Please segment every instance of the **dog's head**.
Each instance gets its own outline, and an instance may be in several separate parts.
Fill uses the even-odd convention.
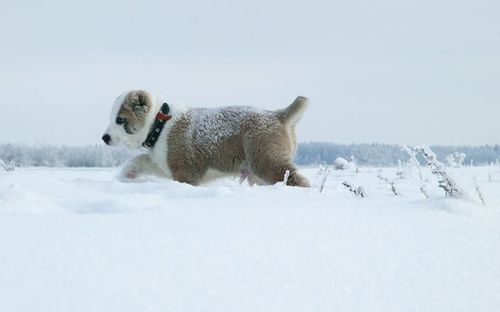
[[[108,145],[125,145],[130,148],[139,148],[148,135],[153,120],[157,112],[156,104],[154,98],[148,92],[141,90],[135,90],[122,93],[115,101],[112,110],[110,124],[101,139]]]

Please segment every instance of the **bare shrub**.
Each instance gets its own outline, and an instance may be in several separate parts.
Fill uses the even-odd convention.
[[[426,147],[420,147],[418,148],[427,162],[427,163],[430,168],[432,173],[438,177],[438,186],[445,191],[446,196],[457,198],[463,198],[465,195],[465,193],[449,175],[447,172],[444,164],[437,160],[437,158],[430,148]]]
[[[391,180],[379,174],[378,176],[377,174],[377,178],[385,182],[390,185],[392,191],[394,195],[399,196],[400,194],[400,193],[395,184],[396,180],[398,180],[402,179],[401,176],[399,176],[395,179]]]
[[[345,180],[342,184],[352,193],[357,196],[364,198],[365,196],[365,192],[363,187],[361,186],[356,187],[346,181]]]
[[[14,160],[11,160],[8,164],[6,163],[1,159],[0,160],[0,166],[7,172],[14,171],[15,169],[15,164]]]

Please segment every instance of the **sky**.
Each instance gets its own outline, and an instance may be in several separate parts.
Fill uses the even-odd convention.
[[[297,95],[309,96],[311,104],[297,127],[298,141],[328,141],[340,143],[358,143],[476,145],[500,143],[500,2],[496,0],[342,1],[265,1],[261,0],[241,1],[96,1],[21,1],[1,0],[0,8],[0,143],[46,143],[72,145],[101,144],[100,138],[108,123],[112,103],[119,94],[129,89],[145,89],[193,107],[211,107],[231,105],[250,105],[268,109],[278,109],[290,104]]]

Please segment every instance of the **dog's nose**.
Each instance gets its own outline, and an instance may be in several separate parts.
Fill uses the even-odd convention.
[[[109,145],[109,144],[111,140],[111,139],[110,135],[106,134],[102,136],[102,140],[103,140],[105,144]]]

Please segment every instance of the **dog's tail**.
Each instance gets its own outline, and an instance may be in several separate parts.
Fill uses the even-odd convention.
[[[293,103],[288,106],[287,108],[276,111],[276,116],[279,121],[284,124],[288,126],[294,126],[299,120],[306,109],[309,103],[308,99],[302,96],[298,96]]]

